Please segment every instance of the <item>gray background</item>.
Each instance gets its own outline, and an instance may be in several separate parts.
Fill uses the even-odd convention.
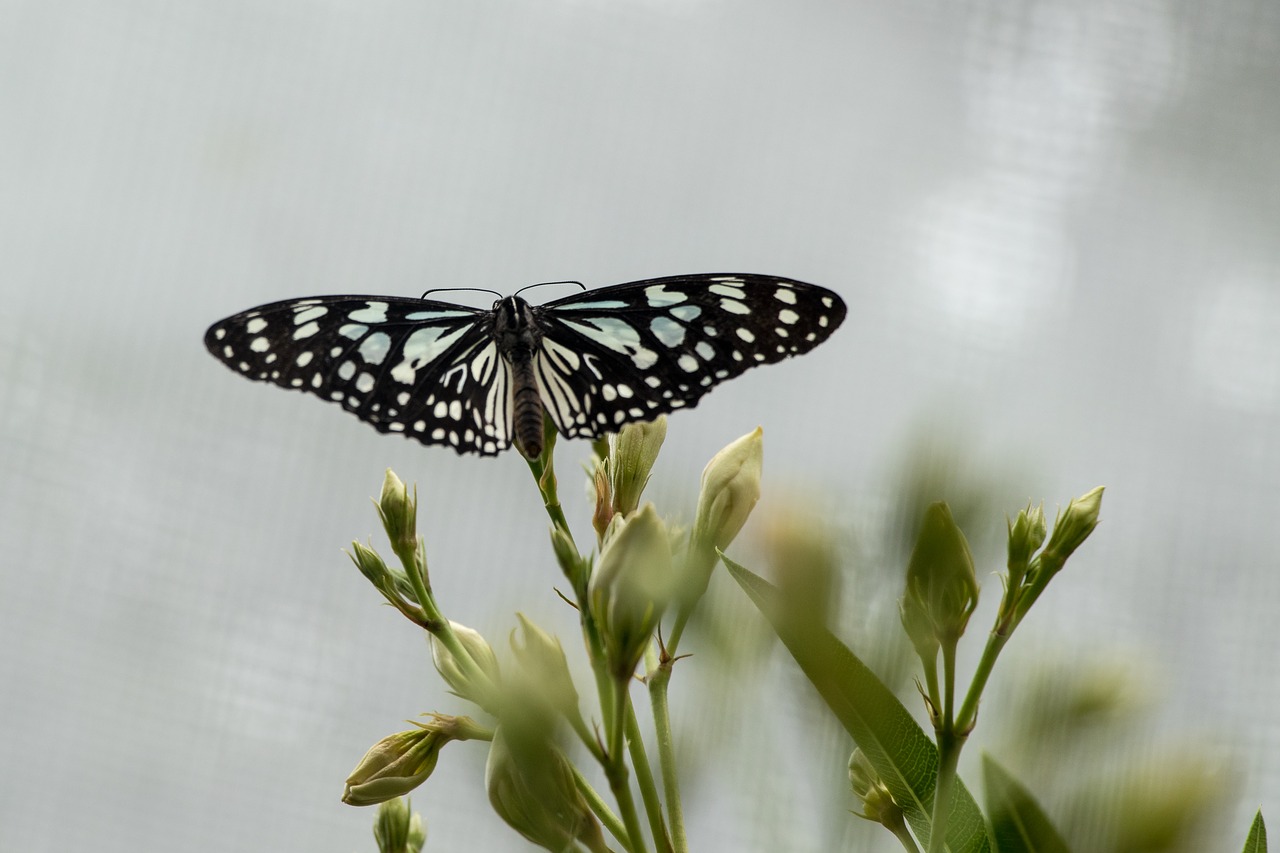
[[[1157,697],[1146,724],[1206,753],[1229,781],[1220,849],[1237,849],[1253,809],[1280,805],[1276,677],[1280,478],[1280,5],[1273,2],[868,3],[653,0],[646,2],[6,2],[0,8],[0,613],[0,850],[370,850],[370,812],[340,805],[341,781],[366,746],[421,710],[463,710],[438,683],[420,638],[377,598],[337,549],[375,531],[370,504],[388,464],[420,484],[435,587],[452,615],[502,644],[518,608],[574,641],[532,484],[519,457],[463,458],[374,432],[331,405],[238,380],[202,351],[201,334],[214,319],[275,298],[342,292],[416,295],[428,287],[473,285],[508,292],[530,282],[572,277],[593,286],[681,272],[768,271],[834,287],[851,306],[844,329],[810,357],[745,375],[674,419],[655,489],[666,513],[689,515],[700,467],[715,449],[758,424],[765,426],[767,501],[806,500],[846,532],[875,525],[922,441],[954,447],[961,468],[999,484],[987,535],[1030,497],[1054,505],[1104,482],[1104,524],[1026,623],[991,689],[1016,694],[1018,657],[1124,654]],[[804,765],[753,777],[728,760],[691,788],[692,834],[700,850],[826,849],[803,796]],[[483,749],[451,748],[415,801],[430,825],[430,850],[526,850],[482,798]],[[717,718],[735,754],[777,739],[744,711]],[[585,531],[577,443],[562,446],[562,478],[573,522]],[[999,552],[979,569],[994,602]],[[745,821],[754,814],[779,824],[785,843]],[[805,720],[767,706],[772,725]],[[698,692],[695,669],[677,691]]]

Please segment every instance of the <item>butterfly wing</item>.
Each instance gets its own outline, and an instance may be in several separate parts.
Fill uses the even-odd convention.
[[[790,279],[754,274],[680,275],[634,282],[576,294],[533,309],[542,330],[541,346],[535,357],[535,371],[545,408],[560,431],[568,436],[596,436],[617,430],[622,424],[693,406],[713,386],[759,364],[771,363],[808,351],[827,339],[843,321],[847,310],[841,298],[830,290]]]
[[[511,445],[511,367],[498,353],[491,332],[493,312],[443,302],[399,297],[334,296],[276,302],[231,316],[211,326],[205,337],[206,348],[229,368],[249,378],[303,391],[337,403],[382,432],[399,432],[426,444],[450,445],[457,451],[494,455]]]

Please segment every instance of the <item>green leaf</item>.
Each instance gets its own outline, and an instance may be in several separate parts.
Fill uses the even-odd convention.
[[[765,616],[831,710],[874,767],[920,841],[927,844],[931,827],[932,797],[938,771],[938,749],[892,692],[837,638],[809,615],[792,612],[774,586],[721,554],[731,574]],[[947,826],[947,849],[953,853],[990,853],[991,847],[982,813],[968,790],[958,778]]]
[[[983,775],[987,809],[992,825],[992,835],[998,853],[1068,853],[1068,847],[1030,792],[991,757],[983,755]]]
[[[1243,853],[1266,853],[1267,849],[1265,825],[1260,808],[1254,819],[1243,849]]]

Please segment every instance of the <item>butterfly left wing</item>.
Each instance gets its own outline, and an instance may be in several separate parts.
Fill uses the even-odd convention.
[[[212,325],[205,336],[206,348],[229,368],[250,378],[306,392],[337,403],[381,432],[398,432],[424,443],[451,446],[457,451],[494,455],[511,445],[511,368],[498,353],[491,334],[492,312],[444,302],[398,297],[331,296],[270,303],[230,317]]]
[[[617,430],[622,424],[693,406],[710,388],[758,364],[771,363],[808,351],[828,338],[847,315],[843,301],[831,290],[789,279],[755,274],[680,275],[634,282],[576,294],[533,309],[543,335],[534,363],[540,394],[547,412],[563,435],[593,437]]]

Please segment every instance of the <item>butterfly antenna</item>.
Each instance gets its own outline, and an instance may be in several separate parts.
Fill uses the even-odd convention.
[[[502,298],[502,294],[488,289],[472,287],[447,287],[443,288],[433,288],[423,292],[420,298],[425,299],[429,294],[447,292],[457,292],[466,291],[487,293]]]
[[[562,280],[560,281],[551,281],[538,283],[525,286],[516,291],[516,295],[533,288],[552,285],[576,285],[584,292],[588,289],[582,282],[570,280]]]

